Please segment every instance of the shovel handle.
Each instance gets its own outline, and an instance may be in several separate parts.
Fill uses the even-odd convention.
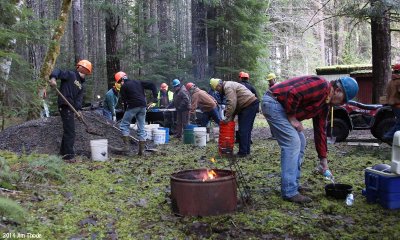
[[[86,127],[89,127],[87,123],[84,120],[81,114],[79,114],[77,110],[72,106],[66,98],[57,88],[58,87],[53,87],[57,93],[65,102],[69,107],[78,117]]]
[[[54,88],[57,93],[65,102],[74,113],[79,116],[80,115],[77,111],[69,102],[63,94],[55,87]]]

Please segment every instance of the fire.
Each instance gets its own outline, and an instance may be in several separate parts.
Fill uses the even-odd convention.
[[[215,171],[213,170],[207,170],[206,174],[205,175],[202,180],[203,182],[209,180],[215,179],[215,178],[217,175]]]

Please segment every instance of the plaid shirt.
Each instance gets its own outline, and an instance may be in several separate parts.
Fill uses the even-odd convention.
[[[286,111],[287,116],[295,116],[300,121],[312,118],[313,120],[314,136],[315,145],[319,158],[327,158],[327,145],[326,126],[329,109],[329,105],[326,101],[330,91],[330,83],[322,77],[314,76],[303,76],[301,77],[292,78],[271,87],[270,90]]]

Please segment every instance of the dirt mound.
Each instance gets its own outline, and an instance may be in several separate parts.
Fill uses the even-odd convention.
[[[63,133],[62,124],[60,116],[54,116],[47,118],[43,118],[26,122],[22,124],[13,126],[6,129],[0,133],[0,149],[7,150],[18,153],[24,153],[28,154],[32,153],[53,154],[58,154],[60,147]],[[76,126],[75,149],[76,154],[90,157],[90,140],[99,139],[108,139],[108,146],[121,147],[123,143],[121,138],[121,134],[118,128],[113,128],[112,124],[108,123],[104,117],[92,111],[82,112],[85,120],[91,128],[95,129],[101,136],[90,134],[86,131],[84,124],[77,120],[75,122]],[[137,146],[133,144],[132,152],[136,151]]]

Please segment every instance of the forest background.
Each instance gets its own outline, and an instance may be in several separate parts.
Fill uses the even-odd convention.
[[[393,63],[400,62],[399,1],[369,0],[356,1],[344,0],[301,0],[297,1],[279,0],[136,0],[42,0],[10,1],[0,0],[0,63],[1,67],[0,82],[0,116],[3,128],[9,122],[34,116],[31,112],[41,108],[40,87],[45,80],[41,73],[47,51],[54,42],[55,29],[63,27],[60,15],[62,9],[66,10],[68,17],[61,42],[60,52],[55,67],[62,69],[73,69],[78,60],[87,59],[94,64],[93,75],[87,79],[85,103],[96,101],[97,94],[102,97],[112,85],[114,72],[125,71],[131,79],[154,81],[158,86],[162,81],[170,84],[175,77],[186,83],[190,81],[208,91],[208,78],[215,77],[225,80],[236,80],[239,71],[249,72],[251,81],[262,95],[267,87],[265,76],[270,72],[276,73],[280,81],[298,75],[315,74],[315,67],[343,64],[373,64],[376,96],[381,95],[391,73],[390,68]],[[53,93],[47,102],[55,104]]]

